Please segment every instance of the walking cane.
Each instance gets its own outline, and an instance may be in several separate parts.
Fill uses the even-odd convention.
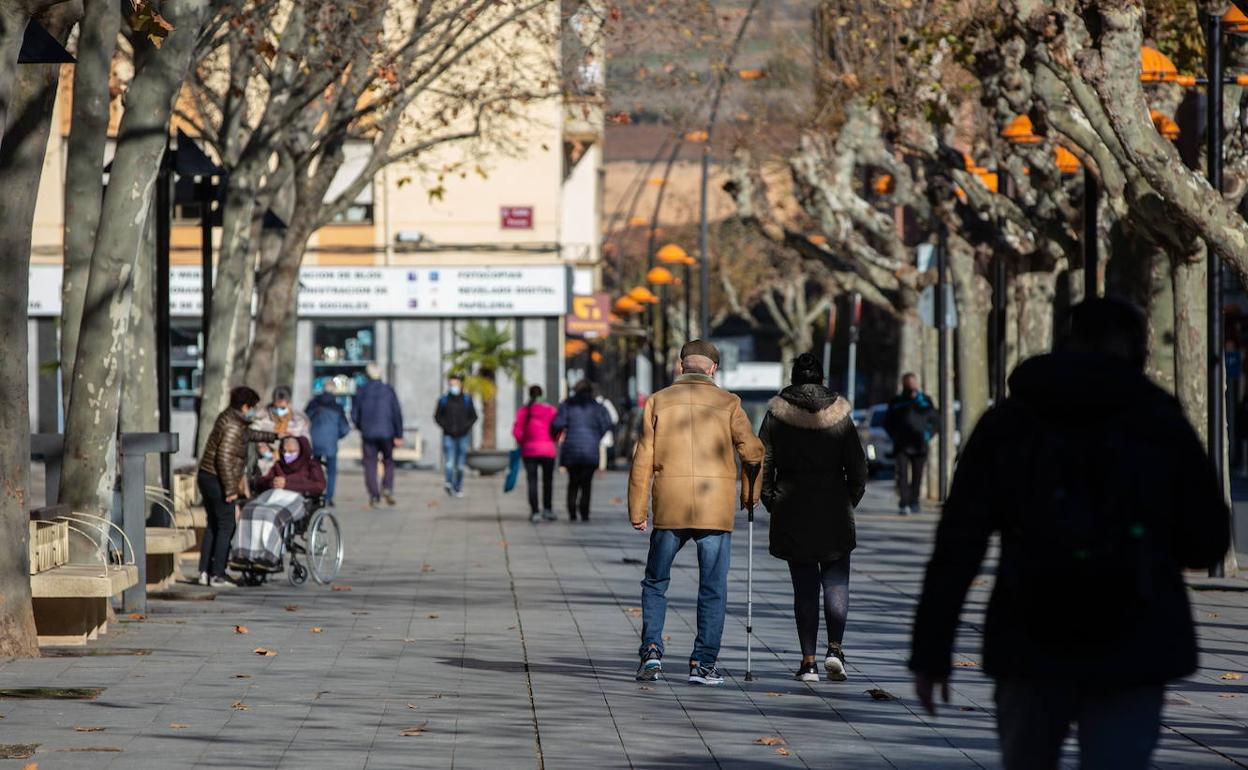
[[[752,574],[755,502],[754,497],[755,484],[761,470],[761,465],[757,463],[745,463],[742,467],[748,483],[747,509],[748,513],[747,579],[747,620],[746,624],[747,640],[745,681],[753,681],[752,670]]]

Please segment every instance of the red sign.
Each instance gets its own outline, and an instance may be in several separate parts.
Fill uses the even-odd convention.
[[[503,206],[500,210],[501,229],[533,229],[533,206]]]
[[[610,330],[610,313],[611,299],[609,294],[600,292],[589,296],[574,296],[572,302],[572,312],[566,316],[565,325],[566,334],[573,337],[596,338],[608,337]]]

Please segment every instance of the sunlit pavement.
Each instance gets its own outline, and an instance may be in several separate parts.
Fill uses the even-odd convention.
[[[624,474],[599,474],[592,521],[529,524],[523,488],[504,496],[500,479],[471,479],[464,500],[446,498],[433,472],[402,472],[396,508],[365,510],[359,470],[347,470],[340,481],[340,514],[347,542],[346,563],[335,588],[285,583],[218,591],[210,602],[208,588],[179,586],[183,601],[154,600],[145,620],[122,619],[84,655],[0,663],[0,687],[103,687],[95,700],[0,700],[0,744],[40,744],[33,758],[0,760],[0,767],[76,768],[277,767],[371,768],[998,767],[990,684],[978,669],[978,622],[992,578],[977,580],[960,644],[953,703],[932,720],[918,711],[905,669],[910,620],[936,516],[896,517],[886,481],[874,484],[860,512],[848,634],[849,682],[806,685],[790,679],[798,659],[787,567],[766,554],[766,513],[760,515],[755,542],[755,682],[745,682],[746,516],[738,518],[722,664],[729,678],[721,689],[690,687],[682,675],[693,637],[697,571],[695,550],[680,553],[674,570],[668,624],[668,680],[644,685],[633,680],[640,627],[639,586],[648,540],[630,529],[623,509]],[[1201,672],[1171,690],[1158,767],[1248,765],[1248,682],[1230,675],[1248,673],[1248,592],[1248,582],[1199,583],[1213,589],[1193,592],[1204,650]]]

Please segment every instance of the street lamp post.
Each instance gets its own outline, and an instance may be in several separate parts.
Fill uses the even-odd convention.
[[[1223,367],[1224,332],[1223,325],[1221,262],[1213,249],[1207,247],[1207,308],[1208,390],[1207,394],[1208,446],[1220,485],[1225,492],[1227,484],[1224,450],[1225,413],[1225,373]],[[1221,18],[1211,14],[1206,18],[1207,68],[1206,118],[1207,166],[1208,180],[1216,195],[1222,194],[1222,129],[1223,107],[1222,39]],[[1219,560],[1209,571],[1210,576],[1221,577],[1224,571],[1223,561]]]
[[[660,297],[656,306],[659,318],[659,326],[656,332],[659,338],[658,348],[661,353],[660,358],[663,371],[658,376],[656,385],[661,387],[668,385],[669,365],[669,321],[667,317],[667,311],[669,299],[668,287],[675,282],[675,276],[665,267],[657,266],[648,271],[646,277],[647,283],[660,287]]]

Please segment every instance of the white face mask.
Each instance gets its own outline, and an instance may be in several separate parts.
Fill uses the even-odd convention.
[[[281,406],[283,407],[274,407],[273,410],[274,414],[280,417],[286,416],[289,412],[289,407]]]
[[[450,394],[456,396],[460,395],[462,391],[461,386],[457,385],[450,385],[449,390]]]

